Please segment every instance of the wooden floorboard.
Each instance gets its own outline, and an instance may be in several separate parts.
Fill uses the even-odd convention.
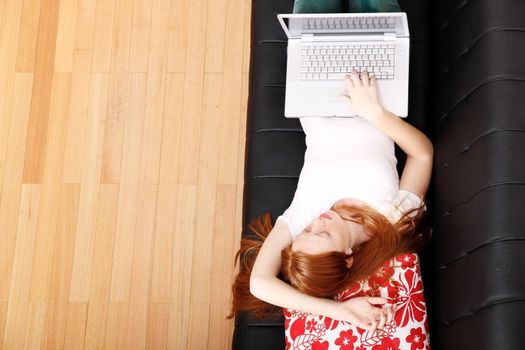
[[[229,311],[234,254],[240,239],[249,58],[250,1],[238,0],[197,1],[183,0],[17,0],[0,2],[0,307],[0,349],[230,349],[234,322],[225,319]]]

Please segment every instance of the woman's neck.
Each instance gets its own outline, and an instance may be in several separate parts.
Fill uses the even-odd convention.
[[[349,245],[352,250],[353,250],[363,243],[369,240],[371,237],[364,229],[363,225],[356,223],[352,221],[347,221],[347,225],[349,234]]]

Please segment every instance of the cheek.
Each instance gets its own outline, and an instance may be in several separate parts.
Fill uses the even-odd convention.
[[[344,237],[348,235],[348,229],[345,224],[338,226],[336,233],[337,231],[337,239],[340,244],[344,245],[346,241],[346,237]]]
[[[343,232],[340,227],[333,227],[330,231],[330,240],[334,243],[338,244],[339,245],[343,242],[343,238],[344,236]]]
[[[347,230],[347,228],[345,224],[343,223],[341,223],[336,226],[336,232],[338,236],[343,237],[345,234]]]
[[[291,245],[292,249],[300,249],[307,245],[309,240],[308,236],[301,234],[296,239],[292,241]]]

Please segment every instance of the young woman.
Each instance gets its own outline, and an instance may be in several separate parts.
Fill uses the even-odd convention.
[[[257,254],[252,270],[241,268],[241,275],[249,274],[249,290],[256,298],[273,305],[342,321],[366,330],[373,334],[393,321],[398,301],[375,296],[357,296],[344,301],[334,300],[334,296],[371,275],[387,261],[403,253],[415,252],[428,240],[430,232],[419,228],[425,208],[423,200],[430,181],[433,158],[433,147],[428,138],[414,127],[382,107],[378,97],[375,77],[354,71],[345,78],[348,95],[341,95],[362,118],[300,118],[306,137],[307,149],[296,192],[290,207],[278,217],[272,229],[268,222],[251,227],[261,236],[267,235]],[[239,294],[239,275],[234,290],[234,312],[251,308],[248,296]],[[406,153],[407,158],[400,180],[397,174],[394,142]],[[241,254],[249,252],[255,245],[247,246],[246,242]],[[408,322],[402,321],[396,327],[406,326]]]
[[[251,273],[250,290],[258,298],[274,305],[301,310],[363,325],[371,325],[379,313],[368,301],[352,299],[344,304],[324,298],[333,296],[352,280],[359,280],[369,275],[387,260],[402,252],[412,251],[428,238],[413,229],[422,216],[423,202],[431,176],[433,153],[432,144],[423,133],[382,107],[378,100],[375,78],[354,71],[345,80],[349,95],[342,96],[362,118],[304,118],[300,120],[306,135],[307,150],[296,193],[290,207],[279,217],[260,250]],[[342,272],[323,276],[308,275],[301,266],[306,257],[329,253],[333,256],[320,256],[317,265],[328,262],[339,267]],[[400,181],[397,174],[394,141],[408,155]],[[294,288],[277,278],[281,269]]]

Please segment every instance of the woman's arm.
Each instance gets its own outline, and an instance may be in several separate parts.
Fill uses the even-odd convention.
[[[367,119],[392,138],[407,155],[407,157],[400,181],[400,189],[414,193],[421,197],[426,194],[429,184],[431,176],[433,160],[433,147],[431,142],[422,132],[389,111],[382,108],[379,110],[373,111],[365,117]]]
[[[392,113],[383,108],[379,102],[375,78],[369,79],[367,73],[362,73],[360,78],[357,71],[353,71],[345,80],[348,91],[348,95],[342,95],[352,106],[355,111],[372,123],[392,138],[407,155],[407,160],[400,181],[400,189],[409,191],[423,197],[427,191],[431,175],[433,159],[433,146],[429,139],[419,130]]]
[[[274,227],[267,237],[260,250],[253,267],[250,279],[250,292],[256,297],[268,303],[282,307],[295,309],[319,315],[325,315],[331,317],[335,316],[335,302],[332,300],[313,297],[300,292],[288,284],[282,281],[277,277],[280,271],[281,265],[281,250],[290,245],[292,241],[290,232],[286,223],[282,221],[277,221]]]
[[[250,279],[250,292],[256,297],[271,304],[286,308],[294,309],[313,314],[326,316],[335,319],[350,322],[364,329],[382,328],[392,316],[391,311],[382,312],[380,307],[376,307],[372,304],[384,304],[388,301],[384,298],[372,297],[356,297],[344,302],[321,298],[316,298],[300,292],[277,277],[281,267],[281,250],[290,245],[292,241],[290,232],[286,223],[282,221],[277,221],[274,227],[267,237],[260,250],[253,267]]]

